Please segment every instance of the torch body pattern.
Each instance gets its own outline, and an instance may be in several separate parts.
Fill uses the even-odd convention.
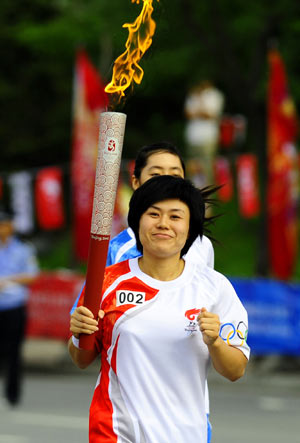
[[[94,196],[91,230],[92,238],[100,240],[105,239],[110,236],[114,207],[119,175],[126,119],[126,115],[121,113],[111,112],[105,112],[100,115],[100,122],[99,145],[96,172]]]

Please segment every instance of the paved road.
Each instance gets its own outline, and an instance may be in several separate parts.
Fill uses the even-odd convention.
[[[213,424],[213,443],[231,443],[235,442],[248,443],[281,443],[285,442],[300,443],[300,372],[296,374],[287,374],[283,375],[269,374],[252,374],[243,380],[233,383],[214,377],[210,384],[211,420]]]
[[[261,374],[250,371],[248,375],[241,381],[231,384],[217,375],[210,375],[211,418],[213,425],[213,443],[231,443],[235,442],[248,443],[281,443],[287,441],[293,443],[300,443],[300,373],[296,374],[276,375]],[[56,370],[33,371],[27,372],[24,382],[24,393],[22,405],[13,411],[0,406],[0,443],[87,443],[88,409],[93,389],[96,379],[96,367],[87,373],[64,369],[61,373],[57,367]]]

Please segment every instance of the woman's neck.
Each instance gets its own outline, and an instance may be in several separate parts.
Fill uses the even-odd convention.
[[[175,279],[179,277],[182,273],[185,265],[185,261],[181,258],[179,254],[175,256],[167,258],[153,258],[146,254],[139,258],[139,261],[138,261],[141,271],[153,278],[162,281],[170,281]]]

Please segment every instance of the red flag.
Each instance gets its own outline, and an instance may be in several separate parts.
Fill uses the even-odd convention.
[[[225,115],[221,120],[220,125],[220,132],[219,141],[221,146],[225,148],[229,148],[233,146],[234,140],[234,133],[235,131],[234,122],[233,118],[230,117]]]
[[[297,169],[297,156],[294,144],[297,132],[297,118],[293,102],[288,91],[286,72],[281,56],[276,49],[269,52],[269,69],[268,108],[268,177],[267,200],[269,242],[269,251],[271,270],[276,277],[286,280],[291,277],[297,255],[298,234],[297,229],[297,200],[298,196]]]
[[[229,160],[226,158],[221,156],[217,156],[215,160],[214,166],[215,176],[215,183],[219,186],[223,186],[217,191],[218,196],[221,201],[227,202],[231,200],[233,195],[233,182],[231,170]]]
[[[88,255],[93,199],[98,139],[100,113],[106,108],[108,101],[100,76],[89,60],[85,52],[81,50],[77,55],[75,71],[73,126],[73,142],[71,175],[73,202],[73,238],[74,252],[77,258],[81,260],[87,260]]]
[[[39,171],[36,177],[35,194],[35,203],[37,220],[41,229],[49,230],[62,228],[65,222],[63,195],[62,172],[59,167],[48,167]]]
[[[243,154],[238,157],[236,162],[237,168],[237,183],[239,206],[241,215],[246,218],[250,218],[258,215],[260,207],[259,200],[258,190],[258,186],[257,159],[255,155],[251,154]]]

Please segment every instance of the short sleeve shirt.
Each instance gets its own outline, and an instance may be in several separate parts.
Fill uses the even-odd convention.
[[[119,442],[168,443],[172,441],[179,443],[207,443],[207,422],[205,410],[205,386],[209,361],[209,353],[197,323],[197,316],[202,307],[219,315],[223,334],[223,340],[241,350],[248,359],[250,351],[246,341],[248,325],[247,314],[231,284],[223,275],[204,265],[186,262],[183,273],[176,279],[171,281],[158,281],[140,271],[137,258],[107,268],[101,301],[101,307],[106,313],[96,337],[96,347],[101,354],[102,368],[95,390],[90,410],[90,443],[103,442]]]

